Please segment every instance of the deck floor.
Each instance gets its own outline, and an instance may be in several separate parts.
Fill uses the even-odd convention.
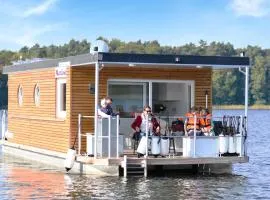
[[[136,154],[132,153],[134,152],[130,150],[129,151],[125,151],[123,155],[118,158],[98,158],[96,159],[92,157],[84,156],[79,156],[77,157],[77,161],[87,164],[100,165],[121,165],[121,163],[124,159],[124,155],[126,155],[128,160],[128,162],[132,162],[134,164],[140,164],[145,160],[147,161],[147,165],[184,165],[205,164],[226,164],[241,163],[245,163],[249,161],[249,157],[247,156],[240,157],[238,156],[232,156],[210,157],[182,157],[184,156],[178,154],[176,155],[171,154],[165,157],[160,157],[162,156],[155,157],[151,155],[150,154],[147,158],[143,157],[138,158]]]

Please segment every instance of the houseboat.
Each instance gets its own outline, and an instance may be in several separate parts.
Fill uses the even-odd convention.
[[[249,58],[241,56],[237,57],[180,55],[163,55],[103,52],[95,48],[96,52],[58,59],[53,59],[32,63],[26,63],[4,67],[3,72],[8,75],[9,82],[8,89],[8,130],[6,134],[7,141],[3,141],[3,152],[10,154],[36,160],[58,166],[64,170],[64,163],[68,149],[74,147],[76,151],[76,160],[70,172],[75,172],[92,174],[117,175],[141,174],[145,176],[152,172],[172,170],[181,171],[191,169],[196,172],[206,171],[211,173],[226,172],[230,171],[232,164],[249,162],[246,148],[248,99],[248,77],[250,65]],[[225,118],[235,120],[235,124],[215,116],[211,119],[221,126],[212,136],[187,136],[173,131],[171,127],[173,122],[184,116],[192,106],[208,108],[212,112],[212,73],[213,69],[225,70],[237,67],[245,76],[245,116],[225,116]],[[136,114],[142,112],[144,105],[149,105],[160,123],[162,135],[159,141],[166,142],[162,156],[158,154],[152,155],[151,144],[154,140],[151,136],[147,137],[146,152],[144,156],[138,158],[132,135],[134,131],[130,127]],[[103,118],[98,116],[98,110],[101,98],[109,95],[113,100],[113,109],[119,112],[118,116]],[[161,104],[164,109],[159,109]]]

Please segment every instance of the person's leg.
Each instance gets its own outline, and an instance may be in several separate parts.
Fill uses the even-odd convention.
[[[140,140],[145,134],[145,133],[140,132],[139,137]]]
[[[196,130],[196,135],[198,136],[202,136],[203,135],[201,130]]]

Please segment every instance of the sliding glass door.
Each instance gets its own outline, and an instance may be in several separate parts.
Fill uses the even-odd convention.
[[[144,105],[150,105],[157,116],[177,116],[184,115],[188,110],[190,106],[194,105],[194,81],[182,81],[160,80],[151,80],[147,81],[141,80],[110,80],[108,83],[108,94],[113,100],[113,110],[120,113],[120,124],[119,129],[120,133],[124,135],[125,140],[124,145],[125,148],[131,148],[131,143],[130,136],[135,131],[131,129],[131,125],[136,115],[142,113]],[[161,111],[157,109],[162,105],[167,109]]]

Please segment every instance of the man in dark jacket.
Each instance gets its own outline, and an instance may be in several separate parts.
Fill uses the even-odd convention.
[[[100,111],[106,114],[106,115],[115,116],[116,116],[120,113],[114,113],[111,105],[112,103],[113,102],[111,97],[108,97],[104,98],[101,102],[101,106]]]

